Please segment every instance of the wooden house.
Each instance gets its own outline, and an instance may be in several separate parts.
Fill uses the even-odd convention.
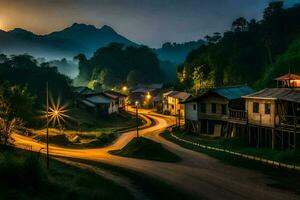
[[[185,104],[182,104],[182,102],[186,101],[193,96],[190,93],[178,91],[173,91],[173,90],[163,94],[163,113],[173,115],[178,115],[178,113],[180,117],[184,118],[185,114]]]
[[[134,102],[139,102],[140,105],[145,108],[153,108],[154,106],[154,97],[155,97],[161,92],[163,85],[164,84],[146,84],[148,85],[143,84],[139,84],[139,85],[133,88],[131,88],[129,93],[128,102],[130,105],[134,105],[136,103]]]
[[[292,74],[290,72],[286,74],[275,79],[277,82],[277,87],[280,88],[278,87],[285,88],[300,88],[300,75]]]
[[[127,95],[114,91],[110,90],[108,90],[104,92],[105,95],[116,100],[117,101],[118,109],[126,110],[125,109],[126,104],[127,106]]]
[[[256,93],[242,97],[246,100],[246,106],[248,122],[248,131],[249,143],[258,147],[266,147],[286,149],[295,148],[298,140],[296,136],[300,134],[300,88],[267,88]]]
[[[86,95],[80,99],[76,100],[78,101],[77,106],[78,104],[78,107],[85,109],[91,112],[94,112],[100,115],[107,115],[118,112],[118,101],[117,99],[105,94],[106,93],[96,93],[94,94]]]
[[[231,87],[213,88],[202,94],[189,100],[184,102],[185,106],[185,126],[188,131],[193,132],[199,134],[207,134],[217,136],[228,135],[235,136],[231,134],[241,133],[238,131],[233,132],[234,126],[230,126],[235,124],[238,129],[245,128],[246,123],[237,124],[234,122],[238,119],[245,119],[245,104],[244,99],[240,98],[244,95],[250,94],[254,92],[254,90],[247,86],[233,86]],[[229,124],[229,119],[232,121]]]

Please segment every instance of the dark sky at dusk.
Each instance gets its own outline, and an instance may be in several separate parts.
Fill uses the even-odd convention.
[[[0,29],[9,30],[18,27],[26,29],[39,34],[43,34],[62,29],[70,25],[75,22],[93,24],[98,27],[106,24],[111,26],[119,33],[138,43],[142,43],[152,47],[156,47],[167,41],[176,42],[181,42],[199,39],[206,35],[217,31],[222,32],[230,27],[232,21],[239,16],[243,16],[247,18],[260,18],[264,9],[270,0],[86,0],[82,1],[78,0],[0,0]]]

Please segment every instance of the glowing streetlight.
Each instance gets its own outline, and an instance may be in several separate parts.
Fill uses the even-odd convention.
[[[126,92],[128,90],[127,86],[123,86],[122,89],[123,92]]]
[[[65,113],[69,111],[66,109],[67,105],[60,105],[60,97],[57,102],[58,103],[53,103],[55,102],[51,101],[51,108],[49,105],[49,95],[48,82],[46,82],[46,151],[47,149],[46,157],[46,161],[47,169],[49,169],[49,123],[52,121],[54,125],[56,122],[60,125],[62,120],[63,121],[65,122],[65,118],[71,118]]]
[[[146,96],[147,100],[150,100],[151,99],[151,95],[149,91],[148,94]]]

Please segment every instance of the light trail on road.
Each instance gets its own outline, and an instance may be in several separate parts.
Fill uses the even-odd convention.
[[[150,175],[174,186],[184,190],[200,198],[221,200],[244,199],[271,199],[273,200],[300,199],[300,197],[287,191],[276,189],[267,185],[275,183],[264,175],[256,171],[236,167],[225,164],[204,154],[192,151],[181,147],[159,136],[160,133],[174,124],[174,117],[163,116],[158,114],[152,114],[147,110],[139,109],[139,113],[144,116],[155,121],[155,124],[144,129],[140,130],[140,135],[148,138],[160,143],[166,148],[181,157],[183,161],[179,163],[165,163],[163,162],[121,157],[109,154],[108,151],[122,148],[133,138],[136,136],[136,131],[131,131],[124,133],[112,144],[106,147],[89,149],[73,149],[50,145],[50,154],[53,156],[58,156],[96,161],[134,170]],[[20,148],[27,148],[31,146],[33,151],[38,151],[46,146],[28,137],[14,134],[15,145]]]

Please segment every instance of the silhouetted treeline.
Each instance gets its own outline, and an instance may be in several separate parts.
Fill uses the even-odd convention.
[[[99,48],[90,59],[87,59],[85,55],[81,54],[77,55],[75,58],[79,60],[79,75],[76,82],[83,83],[89,81],[97,81],[98,87],[103,88],[110,88],[124,84],[134,85],[138,83],[153,83],[160,82],[164,81],[164,76],[162,71],[160,67],[159,61],[156,55],[147,47],[125,47],[124,45],[117,43],[112,43],[106,47]]]
[[[193,51],[188,55],[184,63],[177,68],[177,87],[183,89],[187,89],[195,92],[215,86],[242,84],[246,83],[258,88],[269,86],[273,83],[272,79],[283,73],[287,73],[289,69],[293,72],[300,72],[300,41],[300,28],[299,24],[300,14],[300,5],[297,4],[290,8],[283,8],[283,2],[272,2],[264,11],[263,18],[260,22],[253,19],[249,21],[242,17],[235,20],[232,24],[231,30],[223,33],[215,33],[211,36],[205,36],[209,45],[204,45]]]

